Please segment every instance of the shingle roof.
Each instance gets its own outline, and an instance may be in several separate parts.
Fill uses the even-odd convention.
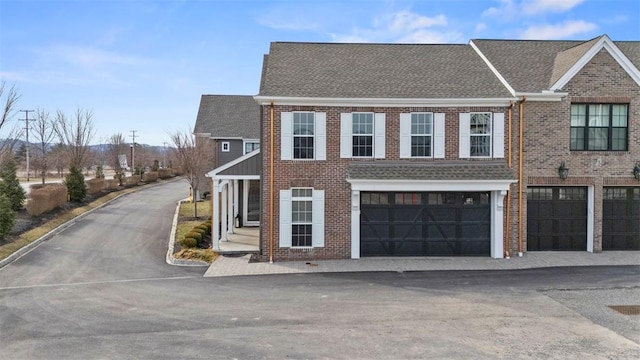
[[[194,127],[194,133],[205,133],[216,138],[230,138],[259,139],[260,135],[260,106],[251,96],[235,95],[202,95],[195,126]]]
[[[410,99],[433,98],[501,98],[510,97],[509,93],[487,66],[469,45],[461,44],[451,45],[429,44],[366,44],[273,42],[270,48],[260,95],[265,96],[350,98],[405,98]]]
[[[472,41],[493,65],[496,69],[517,92],[539,92],[546,90],[575,64],[586,51],[602,37],[599,37],[588,41],[560,41],[538,40],[490,40],[476,39]],[[629,59],[636,68],[640,68],[640,42],[636,41],[630,42],[613,42]]]
[[[372,180],[431,180],[444,181],[463,180],[467,181],[472,180],[517,180],[514,174],[504,161],[493,160],[495,161],[467,161],[433,162],[387,161],[379,161],[363,163],[359,162],[351,163],[348,169],[348,175],[349,179]]]

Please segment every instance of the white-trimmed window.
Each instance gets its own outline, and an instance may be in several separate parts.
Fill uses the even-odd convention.
[[[324,247],[324,190],[316,190],[312,188],[293,188],[288,190],[280,190],[280,247],[302,248],[317,247]]]
[[[385,158],[385,113],[370,113],[356,112],[354,113],[341,113],[341,138],[340,149],[342,158],[360,157],[367,158]]]
[[[281,112],[281,160],[326,160],[326,113],[322,112]]]
[[[400,158],[444,158],[445,120],[445,113],[435,113],[421,112],[419,113],[404,113],[400,114]]]
[[[460,158],[504,158],[504,113],[476,112],[473,113],[460,113],[460,131],[459,154]]]
[[[245,141],[244,144],[244,153],[242,154],[246,154],[256,150],[260,148],[259,143],[258,141]]]
[[[221,151],[224,152],[229,152],[230,150],[230,142],[226,142],[226,141],[221,143]]]

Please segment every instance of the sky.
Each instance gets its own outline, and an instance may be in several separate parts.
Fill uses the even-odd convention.
[[[467,43],[472,39],[537,39],[588,40],[606,33],[614,41],[631,40],[640,41],[640,0],[450,0],[446,1],[360,0],[283,0],[279,1],[237,0],[176,1],[172,0],[0,0],[0,79],[17,87],[21,95],[16,109],[60,111],[71,117],[77,109],[92,110],[96,133],[91,143],[104,143],[110,135],[121,133],[131,142],[132,129],[136,131],[136,142],[151,145],[170,144],[170,134],[194,127],[201,94],[254,95],[258,93],[263,56],[273,41],[411,43]],[[24,118],[24,113],[16,113],[11,121],[15,124]]]

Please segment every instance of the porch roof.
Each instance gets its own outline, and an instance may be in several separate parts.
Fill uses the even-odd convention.
[[[354,162],[348,166],[348,179],[353,180],[416,180],[439,181],[485,181],[489,180],[516,181],[516,177],[505,161],[499,160],[489,160],[485,161],[451,161],[443,162],[388,161]]]

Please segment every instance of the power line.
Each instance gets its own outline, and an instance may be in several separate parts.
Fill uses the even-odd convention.
[[[29,164],[29,144],[30,146],[29,139],[29,123],[30,121],[34,121],[36,119],[29,119],[29,114],[30,112],[34,112],[36,110],[18,110],[25,113],[25,117],[24,119],[20,119],[18,120],[25,121],[26,127],[25,125],[26,135],[26,165],[27,179],[27,183],[29,180],[30,173]]]

